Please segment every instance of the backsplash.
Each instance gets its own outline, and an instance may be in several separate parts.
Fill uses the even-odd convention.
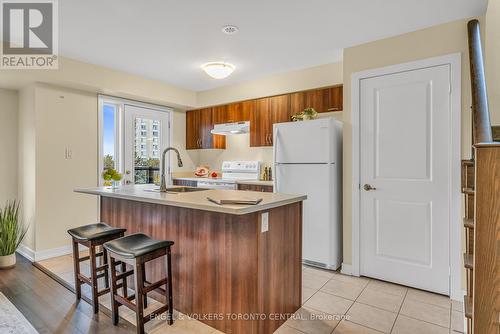
[[[199,154],[198,159],[199,165],[206,165],[210,166],[211,170],[220,170],[223,161],[243,160],[242,161],[254,160],[262,162],[263,166],[269,166],[272,164],[273,156],[273,151],[272,147],[250,147],[250,134],[242,134],[238,135],[226,136],[226,150],[217,150],[213,149],[209,150],[199,150]]]

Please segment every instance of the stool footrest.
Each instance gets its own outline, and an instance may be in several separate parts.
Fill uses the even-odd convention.
[[[88,255],[83,257],[82,257],[78,259],[80,261],[78,262],[83,262],[89,260],[90,260],[90,256]],[[100,252],[95,254],[96,258],[99,257],[100,257],[104,255],[103,252]]]
[[[99,297],[110,292],[110,288],[106,288],[98,292],[98,295]]]
[[[144,321],[145,323],[149,321],[154,319],[156,316],[165,312],[168,311],[168,305],[163,305],[146,316],[144,317]]]
[[[168,279],[166,278],[163,279],[159,281],[148,285],[143,289],[143,293],[145,294],[150,292],[158,288],[163,285],[165,285],[168,283]]]
[[[84,275],[80,274],[78,274],[78,279],[83,282],[87,284],[92,285],[92,283],[91,279]]]
[[[116,280],[120,280],[125,278],[134,274],[134,271],[132,270],[128,270],[130,271],[127,271],[118,275],[116,275]]]
[[[108,269],[108,265],[107,264],[103,264],[103,265],[96,267],[96,271],[98,272],[101,271],[106,270]]]
[[[127,307],[133,311],[135,312],[137,308],[135,304],[129,301],[128,298],[125,298],[119,295],[115,295],[114,298],[117,301],[122,305],[123,305]]]

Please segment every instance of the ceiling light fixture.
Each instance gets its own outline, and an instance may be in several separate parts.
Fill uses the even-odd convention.
[[[211,62],[203,65],[201,67],[205,72],[206,74],[215,79],[223,79],[227,77],[232,74],[236,67],[232,64],[224,62]]]

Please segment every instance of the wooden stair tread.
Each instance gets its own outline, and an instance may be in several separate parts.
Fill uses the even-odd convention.
[[[462,191],[462,193],[470,195],[474,195],[475,191],[473,188],[463,188]]]
[[[464,301],[465,317],[469,319],[472,319],[472,298],[467,295],[464,296]]]
[[[463,220],[463,224],[465,228],[474,229],[474,219],[472,218],[465,218],[464,216]]]
[[[473,167],[474,165],[474,160],[462,160],[462,165],[467,166]]]
[[[473,256],[472,254],[464,253],[464,267],[468,269],[473,269],[474,267],[473,260]]]

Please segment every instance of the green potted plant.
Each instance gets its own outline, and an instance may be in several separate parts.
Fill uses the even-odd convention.
[[[105,182],[104,181],[104,186],[112,186],[113,188],[114,189],[118,187],[120,182],[122,178],[122,175],[112,168],[108,168],[103,172],[102,176]]]
[[[0,208],[0,269],[10,268],[14,267],[16,260],[15,252],[21,243],[27,233],[28,227],[21,223],[19,216],[19,207],[20,205],[18,201],[11,201],[6,204],[4,208]]]

